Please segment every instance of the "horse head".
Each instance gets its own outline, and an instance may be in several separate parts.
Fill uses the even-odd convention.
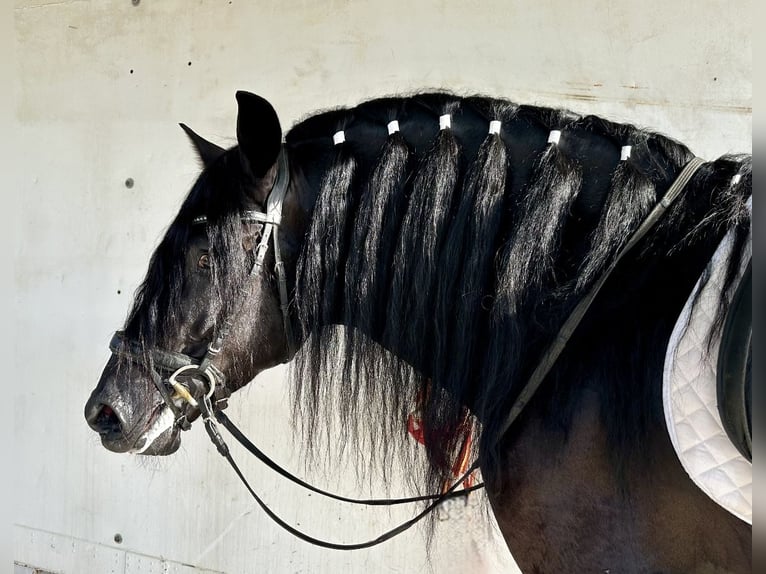
[[[299,182],[299,175],[290,176],[286,162],[280,162],[282,134],[277,114],[266,100],[253,94],[238,91],[237,145],[227,151],[204,139],[182,124],[203,163],[203,170],[154,253],[123,330],[117,333],[111,343],[112,355],[86,405],[85,415],[89,425],[100,434],[104,447],[115,452],[131,451],[159,455],[174,453],[180,444],[179,419],[187,423],[199,415],[199,398],[211,391],[213,400],[224,400],[231,392],[243,386],[263,370],[290,359],[279,294],[279,277],[274,273],[276,252],[292,267],[297,245],[292,230],[306,218],[292,195],[284,197],[287,181]],[[267,214],[270,198],[278,181],[284,187],[278,213]],[[196,368],[201,362],[208,375]],[[167,383],[173,373],[174,388]],[[212,347],[217,339],[220,349]],[[262,272],[253,272],[256,264]]]

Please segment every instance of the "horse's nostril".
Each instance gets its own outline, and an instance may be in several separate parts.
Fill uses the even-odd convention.
[[[119,419],[112,408],[108,405],[101,405],[99,409],[96,412],[94,417],[89,421],[94,429],[101,434],[109,434],[121,432],[121,424]]]

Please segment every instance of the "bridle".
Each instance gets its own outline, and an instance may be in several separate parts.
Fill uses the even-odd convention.
[[[270,518],[287,531],[303,540],[325,548],[348,550],[365,548],[377,545],[410,528],[447,499],[463,496],[484,486],[479,484],[457,491],[457,487],[475,470],[477,464],[441,494],[400,498],[372,499],[354,499],[327,492],[301,480],[277,464],[247,438],[224,413],[231,392],[226,386],[226,375],[212,363],[220,353],[227,337],[247,298],[247,285],[261,274],[270,241],[273,245],[279,296],[288,356],[293,356],[296,346],[289,313],[285,268],[280,253],[278,230],[281,222],[284,199],[290,183],[288,159],[283,147],[277,161],[277,175],[266,202],[266,212],[246,211],[241,214],[241,223],[261,223],[263,227],[247,282],[240,292],[231,313],[227,315],[201,360],[183,353],[154,348],[146,350],[138,342],[126,338],[123,331],[117,331],[112,337],[109,347],[114,356],[125,358],[145,366],[166,406],[174,415],[173,425],[184,431],[191,428],[191,422],[177,404],[184,401],[199,411],[208,435],[218,451],[227,460],[253,497]],[[218,428],[220,422],[241,445],[267,466],[289,480],[308,490],[339,501],[370,506],[394,505],[430,501],[429,505],[414,517],[371,541],[357,544],[336,544],[311,537],[289,525],[271,510],[254,491],[233,459],[229,449]],[[193,224],[206,224],[206,215],[193,219]],[[188,382],[182,383],[177,379],[183,375]]]
[[[210,419],[215,411],[225,408],[230,391],[226,388],[226,375],[212,363],[219,354],[234,322],[245,303],[249,283],[260,275],[269,246],[269,241],[273,239],[275,262],[274,268],[277,276],[279,296],[288,356],[294,355],[295,342],[289,312],[285,270],[280,251],[278,234],[284,200],[290,181],[287,154],[281,149],[277,162],[277,171],[274,183],[266,201],[266,211],[244,211],[241,215],[241,223],[259,223],[263,225],[259,241],[254,252],[254,261],[249,273],[248,280],[242,288],[232,310],[224,320],[201,360],[186,354],[154,348],[147,351],[137,342],[126,339],[123,331],[116,332],[110,343],[112,353],[147,365],[155,385],[167,407],[173,412],[176,426],[183,430],[190,428],[190,422],[177,406],[170,393],[171,388],[178,397],[201,411],[203,418]],[[177,378],[183,374],[203,386],[201,403]],[[192,225],[202,225],[208,223],[205,215],[193,218]],[[216,409],[212,406],[215,397]]]
[[[146,350],[137,342],[126,339],[123,332],[117,331],[110,342],[110,349],[115,356],[127,358],[147,366],[153,381],[163,400],[174,416],[174,425],[185,431],[192,424],[176,404],[175,399],[183,400],[200,411],[207,432],[219,453],[226,459],[264,512],[280,526],[300,539],[321,547],[342,550],[362,549],[377,545],[409,529],[447,499],[464,495],[483,487],[484,483],[456,490],[480,465],[476,460],[462,476],[441,494],[392,499],[353,499],[330,493],[306,483],[279,466],[248,439],[224,413],[230,393],[225,384],[225,375],[212,362],[220,352],[232,326],[247,298],[247,289],[243,288],[233,310],[225,320],[201,360],[181,353],[157,349]],[[254,491],[235,462],[218,428],[219,422],[250,452],[270,468],[295,483],[311,491],[340,501],[375,506],[431,501],[419,514],[371,541],[355,544],[338,544],[311,537],[289,525],[272,511]],[[549,372],[606,281],[622,258],[643,238],[680,194],[704,161],[695,157],[686,164],[660,201],[631,236],[606,269],[576,306],[543,356],[512,406],[497,436],[497,443],[504,436],[529,402]],[[250,280],[260,275],[271,238],[273,242],[281,311],[289,356],[294,355],[295,343],[289,313],[285,271],[279,248],[278,234],[284,199],[290,183],[287,155],[283,147],[279,154],[277,176],[267,199],[266,212],[245,211],[241,218],[243,223],[259,222],[264,225],[249,275]],[[181,374],[190,377],[195,388],[191,390],[177,380]],[[193,224],[205,224],[208,218],[201,216],[194,219]]]

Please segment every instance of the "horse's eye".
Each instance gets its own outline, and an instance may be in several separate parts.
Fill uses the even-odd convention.
[[[209,269],[211,265],[210,256],[206,253],[201,255],[198,261],[198,268],[203,269]]]

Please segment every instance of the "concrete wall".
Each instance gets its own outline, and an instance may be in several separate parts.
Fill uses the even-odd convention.
[[[12,231],[10,380],[14,382],[14,558],[21,564],[69,574],[175,572],[421,572],[428,562],[422,533],[414,531],[373,550],[345,554],[312,548],[277,529],[259,512],[198,427],[186,434],[183,449],[170,459],[148,459],[107,453],[84,423],[81,409],[108,356],[106,345],[112,331],[120,325],[155,244],[195,177],[197,163],[177,123],[181,121],[225,146],[234,142],[235,89],[248,89],[271,99],[287,127],[311,110],[429,86],[506,96],[521,102],[558,105],[658,129],[685,142],[704,158],[751,149],[751,54],[750,3],[712,0],[619,2],[609,0],[557,1],[336,1],[64,0],[18,0],[13,11],[15,64],[12,71],[14,155],[9,165],[7,228]],[[285,484],[239,454],[245,472],[267,500],[292,523],[329,538],[352,541],[374,536],[409,513],[345,507],[319,501]],[[467,508],[455,504],[443,513],[430,556],[434,573],[513,571],[512,561],[475,497]],[[231,407],[231,415],[282,463],[303,473],[284,403],[283,370],[277,369],[260,377]],[[307,478],[350,494],[355,491],[352,470],[306,471]]]

